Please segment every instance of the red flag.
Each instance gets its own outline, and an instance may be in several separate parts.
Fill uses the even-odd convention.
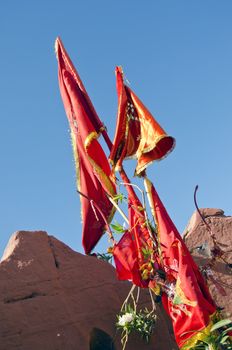
[[[164,304],[172,320],[175,335],[177,343],[181,349],[184,344],[188,350],[199,340],[204,339],[211,325],[211,316],[213,316],[216,310],[215,305],[210,295],[207,287],[202,276],[199,271],[197,266],[161,201],[152,183],[145,177],[145,184],[149,199],[157,225],[158,235],[158,242],[161,254],[161,264],[166,273],[166,278],[165,283],[161,286],[164,292],[163,297]]]
[[[174,138],[167,135],[148,110],[130,88],[124,84],[122,70],[120,67],[116,67],[116,78],[118,98],[118,111],[116,131],[112,149],[109,158],[115,170],[120,170],[124,159],[131,157],[137,158],[136,174],[138,175],[152,162],[163,158],[174,148],[175,142]]]
[[[149,233],[145,224],[144,216],[134,209],[133,203],[129,201],[129,228],[123,235],[120,241],[114,246],[113,253],[116,269],[117,275],[119,280],[130,280],[136,285],[143,288],[147,288],[149,283],[148,278],[143,278],[143,266],[147,263],[146,258],[144,254],[144,250],[147,251],[151,248],[151,241]],[[139,210],[141,206],[136,209]]]
[[[147,288],[149,283],[149,275],[145,276],[149,272],[149,268],[152,269],[150,262],[151,255],[153,256],[153,243],[147,226],[147,222],[144,209],[132,186],[129,185],[129,180],[123,171],[121,175],[128,192],[128,207],[129,229],[124,234],[120,241],[114,246],[113,252],[116,268],[117,275],[119,280],[131,280],[136,285],[143,288]]]
[[[97,141],[104,127],[97,115],[80,78],[73,65],[59,37],[56,41],[56,50],[58,62],[58,73],[60,90],[66,112],[70,126],[77,172],[78,185],[78,189],[97,203],[109,222],[115,210],[107,197],[106,192],[110,195],[115,195],[115,186],[109,178],[111,171],[108,161],[102,148]],[[90,201],[81,197],[83,228],[82,232],[83,244],[86,253],[90,253],[102,235],[105,229],[104,221],[100,216],[97,220]]]
[[[139,268],[139,263],[137,246],[136,244],[134,235],[128,230],[123,235],[119,242],[114,246],[113,250],[113,254],[116,268],[117,278],[120,280],[130,280],[136,285],[140,287],[144,287],[144,281],[142,281],[141,274]]]

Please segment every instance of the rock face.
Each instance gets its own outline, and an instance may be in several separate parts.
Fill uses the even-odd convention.
[[[0,265],[0,350],[109,350],[121,350],[120,333],[116,333],[115,324],[116,316],[131,287],[130,283],[117,281],[114,268],[108,263],[75,252],[58,240],[42,231],[34,232],[19,231],[12,236],[4,253]],[[213,241],[199,214],[195,211],[184,233],[184,239],[195,260],[199,266],[206,266],[212,260]],[[215,263],[210,270],[211,274],[208,279],[209,288],[218,306],[224,307],[223,313],[225,318],[232,318],[232,303],[230,303],[232,288],[232,271],[222,259],[217,258]],[[173,350],[178,349],[173,339],[171,325],[162,309],[157,306],[156,312],[158,317],[153,337],[149,345],[145,344],[140,338],[132,335],[127,346],[127,350]],[[232,217],[226,217],[221,209],[201,209],[202,214],[215,236],[220,249],[225,252],[221,258],[232,264]],[[149,294],[144,290],[141,296],[141,307],[151,307]],[[110,343],[114,339],[114,346]]]
[[[210,291],[217,305],[224,308],[223,312],[223,316],[227,318],[232,318],[232,303],[230,302],[232,290],[232,269],[225,262],[232,263],[232,216],[224,216],[224,212],[220,209],[210,209],[206,208],[200,210],[203,216],[211,229],[212,234],[215,235],[216,240],[220,250],[224,252],[221,258],[217,257],[214,265],[208,269],[209,274],[207,279]],[[197,211],[192,216],[184,233],[184,239],[187,246],[192,253],[193,257],[199,266],[206,266],[212,261],[214,245],[210,234]]]
[[[120,334],[115,331],[115,316],[118,312],[131,286],[129,283],[117,281],[114,269],[110,264],[75,252],[54,237],[48,236],[46,232],[31,232],[19,231],[12,236],[5,251],[0,264],[0,350],[84,350],[95,350],[93,339],[103,335],[108,343],[111,336],[115,341],[115,345],[112,349],[121,349]],[[134,349],[173,350],[177,349],[172,337],[171,331],[162,310],[158,306],[157,311],[158,319],[151,343],[147,345],[137,337],[132,337],[128,344],[127,350]],[[144,291],[141,298],[141,306],[147,305],[150,309],[150,298]],[[107,350],[99,340],[97,349]]]

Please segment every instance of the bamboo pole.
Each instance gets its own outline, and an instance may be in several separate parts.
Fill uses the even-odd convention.
[[[118,205],[115,200],[111,197],[110,196],[108,197],[110,201],[113,205],[118,211],[123,218],[126,222],[129,226],[129,221],[128,219],[122,210]]]

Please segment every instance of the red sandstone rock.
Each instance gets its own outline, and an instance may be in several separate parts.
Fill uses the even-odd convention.
[[[29,232],[19,231],[12,236],[4,253],[0,266],[0,350],[89,350],[89,339],[93,328],[98,328],[115,338],[115,316],[118,312],[130,288],[130,283],[117,281],[114,269],[110,264],[75,252],[61,242],[43,232]],[[168,350],[177,349],[169,329],[170,325],[161,311],[157,306],[158,321],[151,343],[147,345],[137,337],[132,337],[128,344],[127,350],[138,349]],[[142,296],[142,305],[150,306],[148,294],[144,292]],[[121,349],[119,332],[115,339],[116,350]]]
[[[187,237],[188,233],[192,232],[201,222],[202,224],[202,219],[198,212],[199,211],[195,211],[190,219],[186,228],[185,229],[183,234],[185,238]],[[220,209],[210,208],[202,208],[201,210],[200,208],[201,213],[205,219],[206,218],[212,216],[222,216],[224,215],[224,211]]]
[[[212,257],[213,241],[204,223],[196,211],[192,216],[184,233],[184,239],[187,246],[192,253],[193,257],[199,266],[203,266],[211,262]],[[232,269],[228,267],[222,259],[217,258],[215,265],[211,268],[213,280],[216,280],[216,284],[212,280],[208,280],[209,289],[217,305],[224,308],[223,312],[223,316],[227,318],[232,318],[232,305],[231,301],[232,287]],[[215,236],[221,250],[225,252],[222,257],[228,262],[232,264],[232,252],[228,252],[232,250],[232,216],[224,216],[224,212],[220,209],[210,209],[201,209],[201,212],[210,227],[212,232]],[[220,286],[224,289],[226,295],[223,295],[219,292]],[[202,245],[206,247],[206,249],[201,249]]]

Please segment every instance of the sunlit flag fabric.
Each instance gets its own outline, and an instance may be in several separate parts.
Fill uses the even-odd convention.
[[[129,280],[139,287],[144,287],[144,281],[142,281],[141,275],[139,269],[139,261],[137,252],[137,247],[134,235],[129,229],[123,235],[119,242],[114,245],[113,251],[113,255],[115,263],[117,278],[120,280]]]
[[[115,186],[109,178],[111,171],[107,158],[101,146],[97,140],[104,128],[103,124],[98,117],[78,74],[75,69],[59,37],[56,41],[56,51],[58,62],[58,74],[60,90],[70,127],[77,173],[77,183],[79,191],[97,203],[109,222],[113,215],[114,209],[107,196],[106,192],[111,196],[115,195]],[[83,246],[86,253],[90,253],[102,235],[105,229],[105,224],[103,218],[95,213],[89,200],[81,196],[82,214],[83,227],[82,230],[82,236]]]
[[[166,278],[163,290],[167,293],[163,293],[163,303],[172,320],[175,335],[177,343],[180,348],[190,349],[199,340],[203,340],[209,332],[209,329],[212,325],[213,316],[216,311],[216,307],[209,293],[208,289],[200,272],[191,255],[172,221],[169,216],[156,191],[152,183],[146,177],[145,183],[153,213],[156,221],[158,234],[158,239],[161,257],[161,263],[166,273]]]
[[[145,211],[133,188],[128,184],[128,180],[125,174],[121,174],[123,180],[128,193],[128,208],[129,228],[123,235],[119,242],[114,246],[113,253],[116,269],[117,276],[119,280],[130,280],[139,287],[148,288],[149,280],[142,278],[142,268],[146,262],[146,258],[143,252],[152,249],[152,241],[146,222]]]
[[[147,250],[149,247],[149,243],[150,239],[148,230],[144,226],[143,228],[144,220],[143,215],[138,214],[138,213],[130,200],[129,201],[129,228],[123,235],[119,242],[114,245],[113,253],[116,269],[117,276],[119,280],[131,280],[136,286],[144,288],[148,288],[148,281],[142,279],[141,268],[145,262],[143,254],[143,249]]]
[[[163,158],[174,148],[175,142],[174,138],[168,135],[158,123],[136,95],[124,82],[122,68],[120,67],[116,67],[116,83],[118,98],[118,109],[116,131],[112,148],[109,159],[115,170],[120,170],[124,159],[132,157],[137,159],[137,164],[135,173],[138,175],[152,162]]]

